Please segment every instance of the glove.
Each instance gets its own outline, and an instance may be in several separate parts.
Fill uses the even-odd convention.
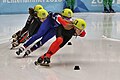
[[[86,35],[86,32],[84,31],[78,36],[83,37]]]
[[[29,8],[29,14],[32,16],[34,16],[34,9],[33,8]]]

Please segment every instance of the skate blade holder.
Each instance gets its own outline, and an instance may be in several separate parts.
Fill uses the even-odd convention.
[[[50,66],[48,62],[44,61],[44,62],[39,64],[42,66],[50,67],[48,66]]]
[[[50,65],[49,64],[41,63],[40,65],[42,66],[49,67]]]

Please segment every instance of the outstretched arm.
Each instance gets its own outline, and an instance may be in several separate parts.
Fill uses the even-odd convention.
[[[73,26],[72,21],[68,21],[64,19],[59,15],[57,15],[55,20],[60,24],[64,25],[62,26],[67,30],[71,30],[69,29],[73,28]]]

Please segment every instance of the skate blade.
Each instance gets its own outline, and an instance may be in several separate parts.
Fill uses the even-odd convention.
[[[34,63],[36,66],[39,65],[40,65],[40,62],[39,64],[36,60]]]
[[[42,63],[39,65],[49,67],[51,65],[48,64]]]
[[[19,55],[20,55],[19,51],[17,51],[16,54]]]
[[[49,67],[51,65],[43,63],[40,63],[36,61],[34,63],[37,67],[37,65]]]
[[[11,47],[10,50],[14,50],[14,47]]]
[[[20,48],[12,47],[11,46],[10,50],[16,50]]]
[[[29,56],[24,54],[22,57],[24,58]]]

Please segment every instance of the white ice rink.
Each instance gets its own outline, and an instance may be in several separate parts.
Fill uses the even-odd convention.
[[[26,58],[22,58],[22,54],[21,56],[17,56],[15,53],[16,50],[10,50],[11,45],[10,44],[9,40],[12,34],[23,27],[28,16],[28,15],[21,14],[23,15],[0,15],[0,80],[120,80],[120,13],[111,14],[95,13],[76,13],[74,17],[77,18],[81,18],[85,19],[87,23],[87,27],[86,31],[87,33],[86,37],[82,38],[78,37],[77,38],[73,37],[70,41],[72,42],[72,45],[66,45],[53,56],[52,55],[50,67],[36,66],[34,65],[34,61],[41,55],[45,53],[49,47],[49,46],[53,40],[54,41],[55,37],[48,42],[42,47],[27,57]],[[80,67],[80,70],[74,70],[74,66],[76,66],[76,65]]]

